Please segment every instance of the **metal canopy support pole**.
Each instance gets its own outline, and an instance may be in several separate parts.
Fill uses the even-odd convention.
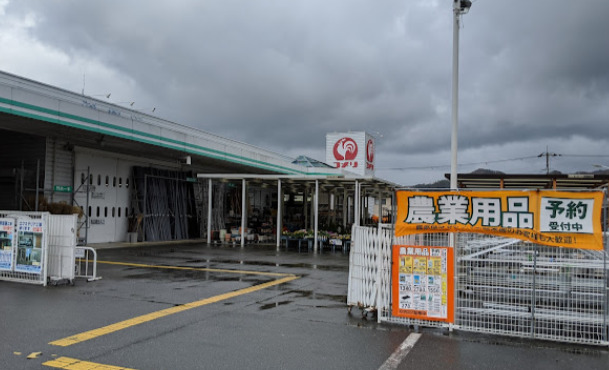
[[[379,189],[377,189],[376,200],[376,210],[378,217],[378,222],[379,224],[383,223],[382,205],[382,201],[381,190]]]
[[[346,232],[346,227],[347,227],[349,211],[348,209],[349,205],[348,200],[348,194],[346,186],[343,191],[343,200],[342,198],[343,203],[342,212],[343,228],[343,232]]]
[[[283,207],[282,186],[281,179],[278,179],[277,188],[277,218],[276,239],[276,243],[277,249],[279,249],[281,244],[281,240],[282,218],[282,205]]]
[[[356,180],[355,183],[354,207],[354,225],[359,226],[360,224],[360,185],[358,180]]]
[[[247,226],[246,200],[246,180],[242,178],[242,210],[241,231],[241,247],[244,247],[245,243],[245,230]]]
[[[336,190],[332,189],[330,194],[329,197],[329,208],[330,214],[329,212],[330,218],[329,223],[332,224],[336,224],[336,209],[338,208],[335,203],[337,199],[336,194]]]
[[[308,182],[305,187],[303,201],[304,224],[304,229],[308,229],[309,224],[309,220],[308,205],[308,199],[309,189]]]
[[[315,215],[315,202],[313,198],[315,194],[312,194],[311,196],[311,200],[309,210],[310,219],[309,224],[311,229],[314,230]],[[312,191],[313,193],[315,192],[313,191]]]
[[[144,176],[144,190],[143,209],[142,230],[142,241],[145,242],[146,240],[146,232],[147,216],[148,218],[147,211],[148,213],[147,206],[147,182],[148,176],[146,173]]]
[[[86,216],[85,217],[85,234],[84,245],[88,245],[88,232],[90,225],[90,217],[91,215],[89,210],[90,192],[90,183],[91,185],[90,178],[90,168],[88,165],[87,169],[86,188],[86,195],[85,210],[84,212]],[[133,210],[132,212],[132,217],[133,215]],[[136,228],[136,233],[137,231],[137,226]]]
[[[211,244],[212,214],[212,205],[213,199],[212,194],[213,184],[213,180],[210,178],[208,181],[208,202],[207,223],[207,244]]]
[[[318,226],[319,216],[318,218],[319,210],[319,180],[315,180],[315,187],[314,214],[314,224],[315,222],[314,229],[314,251],[316,252],[318,248]]]

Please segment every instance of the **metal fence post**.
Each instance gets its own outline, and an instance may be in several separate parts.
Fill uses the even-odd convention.
[[[531,337],[535,339],[535,317],[536,295],[536,286],[537,264],[537,259],[538,247],[536,244],[533,251],[533,277],[531,297]]]

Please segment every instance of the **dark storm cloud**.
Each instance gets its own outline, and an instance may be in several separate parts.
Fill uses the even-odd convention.
[[[33,26],[27,28],[31,38],[74,59],[92,60],[112,70],[133,87],[130,99],[143,99],[164,118],[293,156],[302,153],[324,159],[325,132],[365,129],[377,137],[378,168],[394,167],[396,162],[413,158],[422,166],[449,162],[451,113],[452,5],[451,0],[394,0],[284,1],[280,0],[154,1],[11,1],[5,9],[6,19],[34,18]],[[577,151],[584,139],[582,152],[606,145],[609,98],[609,24],[605,19],[609,9],[607,0],[588,0],[584,2],[540,0],[523,3],[477,0],[464,18],[461,33],[460,113],[459,138],[462,162],[474,157],[512,158],[515,151],[537,153],[550,144]],[[56,81],[43,81],[61,86],[66,77],[58,76]],[[110,81],[102,88],[111,90],[119,81]],[[88,79],[94,80],[96,70],[86,70]],[[389,173],[398,182],[401,175]]]

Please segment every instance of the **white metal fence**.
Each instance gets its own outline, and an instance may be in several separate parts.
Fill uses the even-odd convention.
[[[425,326],[443,326],[469,331],[584,344],[609,345],[609,265],[607,252],[542,246],[519,240],[475,234],[456,234],[456,255],[454,301],[455,323],[448,324],[442,322],[396,317],[391,314],[391,245],[449,246],[449,234],[415,234],[393,240],[393,230],[386,228],[353,227],[347,304],[370,310],[378,310],[378,321]]]
[[[350,253],[349,286],[348,290],[347,303],[350,307],[356,306],[368,310],[379,310],[384,312],[389,309],[390,293],[392,230],[381,226],[377,229],[353,226],[352,231],[352,242]]]
[[[75,257],[74,253],[77,241],[76,235],[77,225],[77,215],[74,214],[70,215],[49,215],[48,219],[49,221],[47,228],[48,252],[47,275],[49,282],[55,282],[65,280],[73,282],[75,275],[75,270],[74,265]]]

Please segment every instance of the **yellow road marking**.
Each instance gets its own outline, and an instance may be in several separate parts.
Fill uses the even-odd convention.
[[[34,359],[38,357],[43,353],[41,352],[33,352],[31,353],[25,358],[30,359]]]
[[[253,292],[265,289],[269,287],[285,283],[300,278],[297,276],[292,275],[269,282],[234,291],[186,304],[165,309],[140,316],[103,327],[78,334],[51,342],[48,344],[64,347],[79,343],[137,325],[143,323],[188,310]]]
[[[206,268],[188,267],[172,266],[154,265],[131,263],[120,262],[104,261],[97,261],[97,263],[115,265],[129,266],[133,267],[152,268],[162,269],[185,270],[203,271],[214,272],[230,273],[243,274],[255,275],[270,276],[292,276],[291,274],[283,273],[262,272],[256,271],[238,270],[224,269]]]
[[[55,368],[71,370],[133,370],[128,368],[116,366],[107,365],[85,361],[67,357],[59,357],[59,358],[49,361],[43,363],[42,365]]]

